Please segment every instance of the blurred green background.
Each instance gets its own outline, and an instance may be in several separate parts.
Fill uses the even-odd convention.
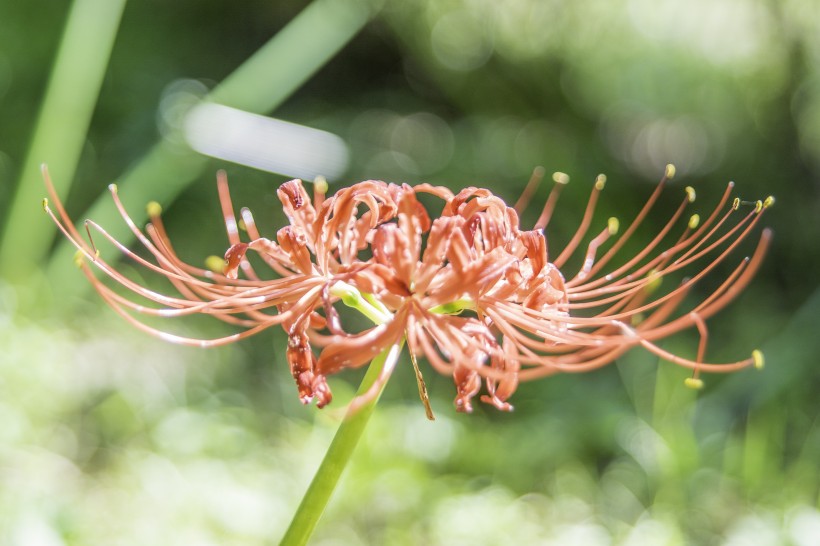
[[[489,187],[511,202],[519,195],[535,165],[572,175],[547,235],[552,248],[561,248],[577,227],[594,176],[603,171],[610,178],[592,232],[613,214],[625,221],[640,208],[669,161],[680,173],[632,244],[633,251],[652,238],[691,184],[698,190],[697,211],[708,212],[730,179],[743,199],[778,198],[764,220],[775,232],[774,245],[757,279],[738,301],[710,321],[709,361],[735,361],[759,347],[767,356],[766,370],[707,377],[699,394],[682,387],[685,372],[637,349],[604,370],[523,384],[513,399],[517,411],[506,415],[480,405],[471,417],[454,413],[452,380],[425,372],[438,421],[426,422],[409,362],[401,364],[313,540],[314,544],[785,544],[820,545],[820,362],[820,4],[814,0],[616,1],[453,0],[269,2],[76,0],[0,2],[0,420],[0,543],[18,546],[170,544],[225,545],[274,543],[281,537],[361,375],[346,372],[330,380],[337,400],[323,411],[299,405],[283,356],[286,338],[274,330],[233,346],[206,351],[172,346],[133,331],[93,296],[39,207],[44,191],[38,164],[48,162],[70,213],[120,230],[105,187],[114,180],[136,216],[150,198],[163,202],[165,222],[182,257],[195,264],[227,247],[215,193],[214,172],[227,169],[236,206],[250,205],[264,233],[271,234],[284,220],[273,192],[286,177],[207,158],[188,150],[179,133],[187,99],[200,97],[337,134],[347,143],[351,162],[330,186],[368,179]],[[668,350],[694,356],[698,338],[689,332],[663,342]],[[192,321],[171,326],[192,335],[219,335],[219,325]],[[702,298],[737,262],[728,263],[698,289]],[[531,226],[538,206],[523,217]]]

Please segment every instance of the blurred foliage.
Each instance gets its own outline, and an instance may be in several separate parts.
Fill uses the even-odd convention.
[[[690,2],[485,0],[385,0],[378,14],[350,43],[272,114],[279,118],[336,133],[349,144],[354,161],[341,183],[365,179],[487,186],[512,201],[536,164],[572,175],[547,235],[556,249],[573,234],[596,173],[610,177],[596,222],[614,214],[625,220],[638,210],[668,161],[681,173],[631,247],[639,248],[664,221],[687,184],[697,187],[699,211],[708,211],[729,179],[745,199],[775,195],[778,203],[765,217],[776,239],[764,268],[745,295],[710,322],[710,357],[718,362],[744,356],[758,346],[768,355],[765,371],[706,378],[707,388],[698,395],[682,388],[683,373],[638,350],[608,368],[585,376],[565,375],[520,387],[510,416],[482,407],[472,417],[454,414],[451,380],[425,372],[438,420],[426,423],[410,366],[400,366],[313,543],[322,544],[816,544],[820,532],[820,409],[817,396],[820,306],[820,4],[811,0]],[[38,272],[27,283],[0,284],[0,542],[11,545],[138,544],[257,544],[280,537],[322,455],[359,374],[332,378],[337,400],[322,412],[299,405],[283,358],[284,336],[275,331],[230,347],[205,351],[169,346],[131,331],[93,298],[73,299],[68,313],[53,280]],[[185,80],[212,90],[299,13],[308,3],[145,0],[126,6],[66,206],[77,218],[164,137],[163,99]],[[70,3],[0,0],[0,226],[24,242],[28,225],[5,225]],[[226,247],[211,173],[197,178],[166,210],[164,219],[183,257],[196,263]],[[237,205],[251,204],[264,234],[282,223],[273,191],[285,178],[207,159],[205,173],[227,168]],[[665,342],[669,349],[693,355],[697,336],[685,333]],[[45,221],[34,202],[29,226]],[[85,283],[79,272],[60,282]]]

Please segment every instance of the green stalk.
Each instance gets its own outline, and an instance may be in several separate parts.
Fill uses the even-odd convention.
[[[282,546],[293,546],[306,544],[313,532],[353,452],[361,437],[381,394],[381,388],[377,395],[365,404],[355,408],[351,406],[336,433],[321,464],[301,502],[293,519],[280,544]],[[398,359],[403,342],[389,347],[373,359],[357,392],[357,397],[367,393],[379,377],[385,367],[395,363],[387,359]]]
[[[58,194],[66,196],[74,176],[120,22],[125,0],[75,0],[70,11],[35,127],[12,202],[4,225],[0,242],[0,275],[15,281],[26,280],[48,251],[54,234],[54,225],[36,217],[44,189],[39,164],[48,161]]]

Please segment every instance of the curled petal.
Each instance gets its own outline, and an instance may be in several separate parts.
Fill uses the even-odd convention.
[[[245,255],[249,245],[245,243],[237,243],[228,248],[225,254],[225,263],[223,273],[228,279],[237,279],[238,275],[238,270]]]

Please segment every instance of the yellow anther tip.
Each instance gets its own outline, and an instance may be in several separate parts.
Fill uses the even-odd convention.
[[[653,269],[647,273],[647,279],[648,281],[645,286],[644,290],[649,294],[655,291],[661,286],[663,278],[663,274],[659,274],[657,270]]]
[[[772,206],[775,202],[775,198],[774,197],[770,195],[763,202],[763,208],[767,208]]]
[[[699,224],[700,220],[699,214],[693,214],[690,218],[689,220],[688,227],[693,230],[696,229]]]
[[[84,255],[82,251],[79,250],[75,252],[73,259],[74,263],[76,267],[81,268],[83,264],[84,259]]]
[[[670,163],[666,165],[665,172],[665,176],[667,179],[671,179],[675,176],[676,172],[676,169],[674,165]]]
[[[757,200],[755,203],[755,211],[756,213],[760,213],[763,209],[763,203],[761,200]]]
[[[704,387],[704,383],[702,379],[691,377],[685,378],[684,384],[686,387],[695,390],[700,390]]]
[[[158,202],[154,201],[150,201],[146,206],[146,212],[150,218],[155,218],[160,216],[162,212],[162,207]]]
[[[765,367],[765,359],[763,353],[759,350],[754,350],[752,353],[753,364],[756,369],[760,370]]]
[[[555,172],[552,176],[553,182],[564,185],[569,183],[570,179],[569,175],[565,173],[561,172]]]
[[[326,194],[328,190],[329,186],[327,181],[325,177],[321,175],[319,175],[314,178],[313,184],[314,182],[314,189],[318,192],[322,194]]]
[[[609,235],[613,236],[617,234],[619,230],[619,220],[615,217],[610,217],[607,224]]]
[[[599,191],[603,190],[605,187],[607,179],[606,175],[602,174],[600,174],[596,177],[595,184],[595,188]]]
[[[217,273],[222,274],[226,262],[223,258],[215,255],[210,255],[205,260],[205,264],[206,268],[213,272]]]
[[[696,197],[696,193],[694,188],[688,185],[685,189],[687,196],[688,201],[691,203],[695,201]]]
[[[48,212],[49,208],[49,202],[47,198],[43,198],[42,201],[42,207],[45,212]]]
[[[243,219],[239,219],[237,223],[237,227],[241,230],[247,232],[247,226],[244,220]]]
[[[113,183],[110,183],[108,187],[111,192],[114,193],[118,193],[118,188],[117,184]]]
[[[737,210],[739,207],[741,203],[741,201],[740,199],[736,197],[733,202],[732,207],[733,210]]]

